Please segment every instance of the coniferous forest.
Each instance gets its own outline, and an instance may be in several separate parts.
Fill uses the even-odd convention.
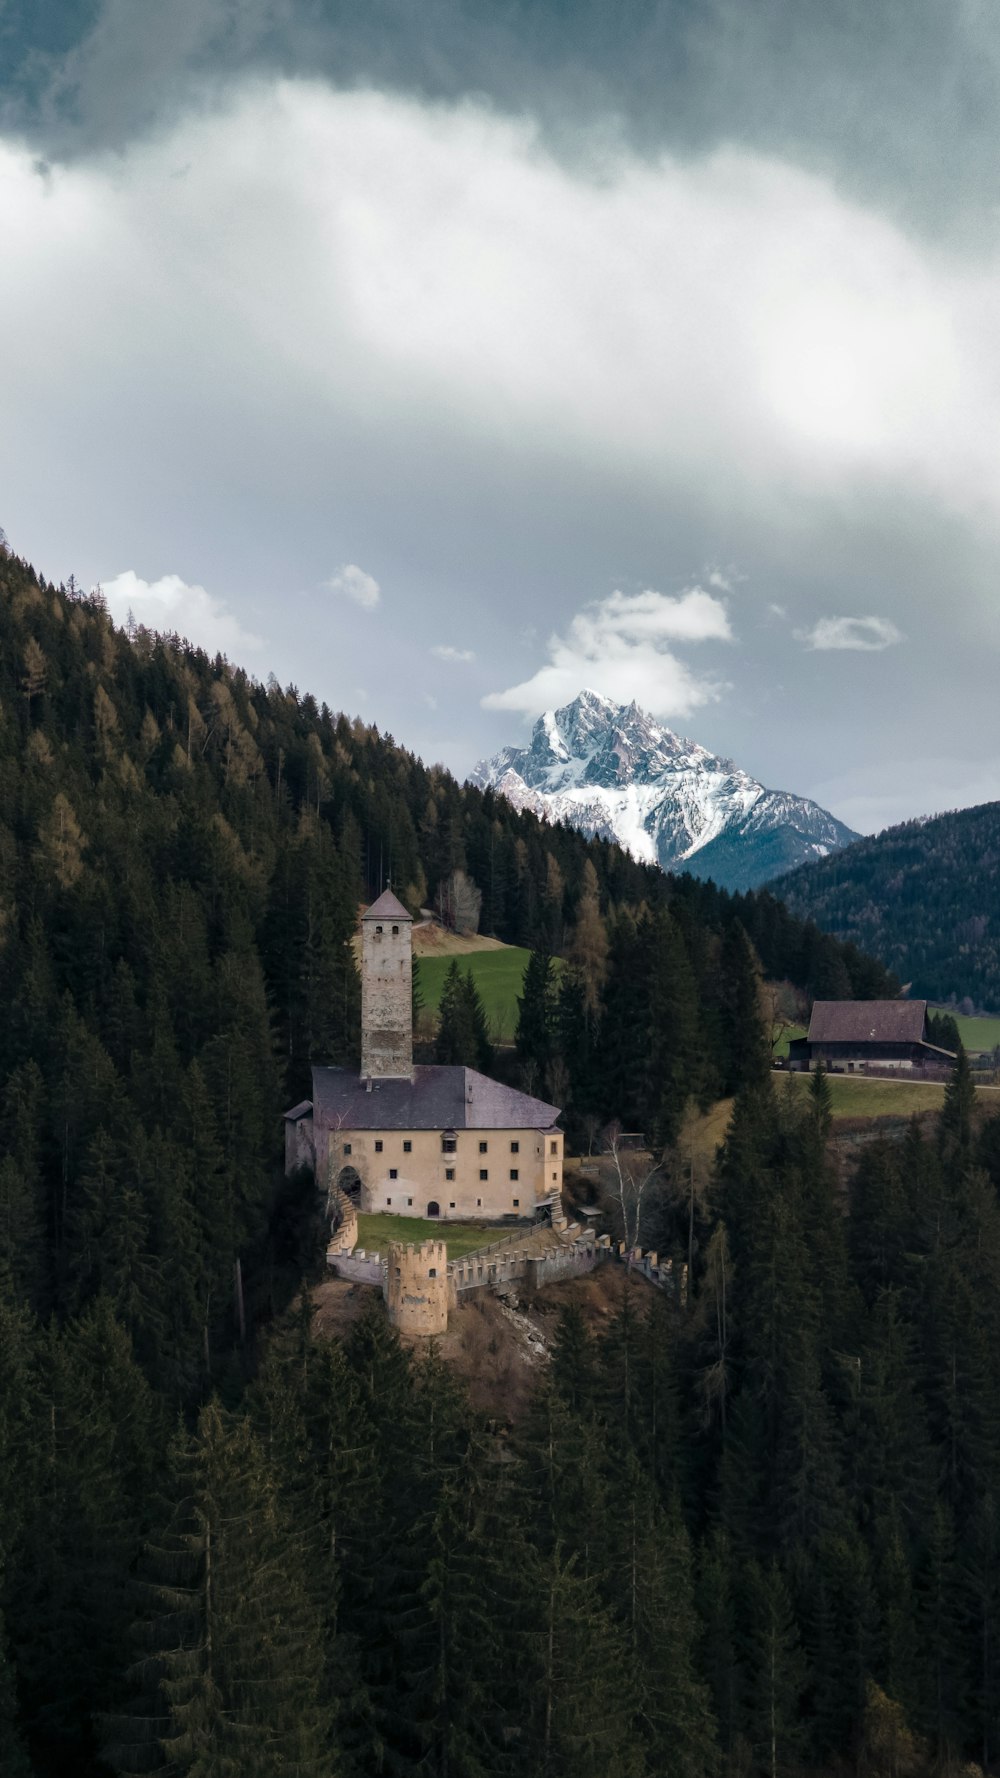
[[[817,861],[782,878],[774,888],[801,917],[820,919],[825,928],[871,950],[888,964],[918,995],[989,1012],[1000,1009],[1000,801],[902,824],[856,842],[841,854]]]
[[[846,1211],[827,1149],[831,1105],[823,1076],[801,1097],[774,1083],[759,973],[825,997],[893,992],[882,968],[761,895],[737,897],[640,867],[617,849],[538,822],[420,762],[373,729],[166,638],[113,628],[99,598],[52,587],[8,554],[0,562],[0,1772],[13,1778],[153,1772],[185,1778],[362,1778],[378,1773],[446,1778],[671,1778],[826,1770],[902,1774],[992,1764],[1000,1743],[1000,1118],[981,1119],[961,1060],[938,1124],[864,1149]],[[350,944],[360,902],[388,877],[415,908],[458,871],[482,892],[482,929],[531,948],[515,1053],[492,1061],[565,1105],[571,1134],[614,1118],[670,1148],[686,1102],[736,1096],[709,1196],[676,1240],[693,1264],[685,1301],[626,1287],[600,1334],[569,1308],[528,1411],[511,1425],[475,1412],[442,1359],[405,1351],[376,1307],[341,1340],[316,1337],[299,1286],[319,1271],[315,1184],[281,1177],[281,1109],[308,1091],[310,1063],[356,1060],[359,990]],[[490,1035],[457,978],[444,1041],[454,1059],[484,1062]]]

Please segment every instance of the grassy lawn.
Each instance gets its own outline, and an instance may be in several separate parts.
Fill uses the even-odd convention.
[[[774,1045],[772,1053],[777,1058],[786,1058],[788,1054],[790,1041],[806,1036],[806,1027],[795,1024],[787,1027]]]
[[[458,959],[460,971],[471,970],[484,1005],[492,1036],[503,1042],[513,1042],[517,1021],[517,1000],[521,992],[523,977],[530,953],[526,948],[505,947],[497,950],[474,952]],[[452,960],[450,956],[423,956],[419,964],[419,980],[425,1008],[437,1013],[446,974]]]
[[[969,1017],[953,1014],[957,1025],[962,1042],[967,1050],[971,1052],[992,1050],[1000,1044],[1000,1016],[988,1017]],[[947,1013],[951,1009],[944,1007],[934,1007],[929,1010]]]
[[[851,1076],[831,1074],[828,1078],[831,1091],[835,1118],[875,1117],[888,1115],[908,1116],[913,1113],[940,1108],[945,1090],[944,1083],[899,1080],[877,1077]],[[976,1092],[989,1104],[1000,1103],[1000,1089],[992,1087],[979,1087]],[[809,1091],[810,1081],[808,1074],[795,1074],[788,1077],[794,1084],[795,1090],[805,1093]]]
[[[513,1225],[498,1227],[442,1222],[431,1219],[381,1215],[358,1215],[358,1248],[385,1253],[391,1240],[418,1243],[428,1239],[443,1238],[447,1241],[448,1259],[458,1258],[511,1232]]]

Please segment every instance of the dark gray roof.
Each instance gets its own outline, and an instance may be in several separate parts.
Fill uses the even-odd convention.
[[[377,899],[362,915],[362,919],[376,918],[412,921],[412,917],[391,890],[386,889]]]
[[[283,1114],[285,1121],[298,1121],[304,1117],[311,1114],[313,1110],[313,1105],[311,1101],[302,1101]]]
[[[315,1118],[320,1127],[362,1130],[453,1129],[551,1129],[559,1115],[560,1109],[462,1066],[433,1065],[415,1068],[412,1078],[374,1080],[369,1092],[363,1079],[345,1070],[329,1067],[313,1067]]]
[[[818,1001],[814,1003],[808,1033],[809,1042],[863,1042],[916,1043],[924,1041],[927,1005],[926,1000],[874,1000],[870,1001]]]

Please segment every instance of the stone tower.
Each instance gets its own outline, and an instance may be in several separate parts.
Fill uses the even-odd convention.
[[[361,1076],[373,1078],[411,1078],[413,1071],[412,1046],[412,918],[391,890],[386,890],[361,917],[362,1027]]]
[[[445,1241],[430,1240],[419,1244],[390,1243],[384,1285],[384,1296],[390,1321],[403,1333],[431,1336],[446,1333],[448,1320],[447,1250]]]

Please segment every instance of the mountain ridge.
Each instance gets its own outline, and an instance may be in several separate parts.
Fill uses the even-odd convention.
[[[468,778],[471,785],[496,790],[517,807],[623,845],[634,857],[669,871],[686,870],[734,891],[756,887],[808,860],[840,850],[860,837],[816,803],[788,792],[769,789],[735,763],[674,732],[632,702],[620,705],[587,687],[569,704],[538,717],[528,747],[505,747],[489,759],[480,760]]]
[[[836,937],[865,947],[920,995],[944,1003],[969,1003],[968,1010],[1000,1011],[1000,800],[969,808],[911,820],[862,839],[846,851],[776,878],[770,886],[796,916],[811,919]]]

